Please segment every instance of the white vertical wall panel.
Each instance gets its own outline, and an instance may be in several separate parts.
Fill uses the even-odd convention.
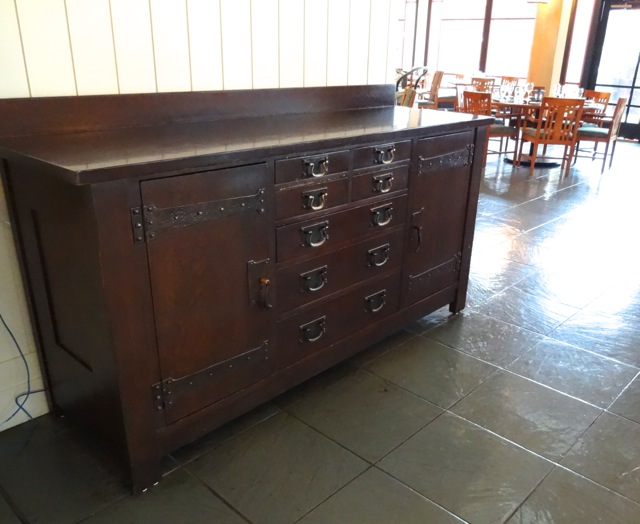
[[[400,0],[391,0],[390,7],[389,21],[390,23],[389,40],[387,48],[387,74],[386,83],[396,83],[396,77],[395,69],[403,67],[402,60],[402,53],[403,33],[404,25],[401,21],[404,13],[404,1]]]
[[[349,39],[349,62],[348,85],[360,85],[367,84],[369,55],[368,51],[369,39],[370,0],[351,0],[350,28]]]
[[[348,81],[349,56],[348,52],[349,40],[350,12],[350,0],[329,0],[328,11],[328,30],[327,53],[327,85],[346,85]]]
[[[154,57],[149,6],[148,0],[110,0],[114,41],[120,93],[156,92],[156,83]]]
[[[325,86],[327,82],[327,39],[328,17],[328,0],[305,0],[305,21],[304,26],[305,30],[304,49],[304,86]]]
[[[37,2],[30,0],[16,0],[17,9],[27,69],[32,96],[61,96],[77,94],[76,90],[64,0],[41,0]]]
[[[252,0],[251,5],[252,35],[253,79],[253,88],[277,88],[279,84],[279,61],[278,57],[279,39],[279,23],[278,0]]]
[[[193,91],[210,90],[223,90],[222,51],[222,44],[220,10],[220,0],[187,0],[189,35],[189,47],[191,63],[191,79]]]
[[[223,67],[224,89],[251,89],[253,84],[252,60],[251,23],[251,5],[250,0],[221,0]]]
[[[390,0],[371,0],[371,8],[369,29],[370,33],[369,37],[368,76],[367,84],[381,84],[385,83],[387,75],[387,51],[389,32],[389,4]]]
[[[30,97],[30,95],[19,29],[14,0],[0,0],[0,37],[2,41],[0,48],[0,98]]]
[[[300,0],[279,0],[280,38],[279,58],[280,62],[280,87],[302,87],[304,83],[304,45],[305,39],[304,26],[305,18],[304,13],[305,3]]]
[[[111,94],[118,94],[118,83],[111,25],[111,16],[108,0],[95,0],[91,2],[84,0],[66,0],[67,15],[78,95]]]
[[[156,72],[157,88],[159,92],[191,91],[191,77],[189,51],[189,43],[186,0],[150,0],[153,41]]]

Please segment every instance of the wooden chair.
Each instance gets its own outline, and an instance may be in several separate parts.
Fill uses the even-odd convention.
[[[575,156],[578,157],[580,142],[589,141],[595,143],[591,157],[593,161],[597,154],[602,154],[603,158],[601,173],[604,172],[609,148],[612,143],[609,166],[611,168],[619,131],[622,120],[628,99],[625,97],[620,97],[617,102],[614,112],[608,123],[608,127],[601,127],[593,125],[583,125],[577,131],[577,140],[575,148]],[[597,145],[600,143],[606,143],[604,153],[597,153]],[[603,120],[603,125],[607,125],[605,120]]]
[[[491,92],[480,92],[467,90],[463,92],[462,103],[459,111],[474,114],[492,116],[491,97]],[[488,145],[488,141],[493,138],[500,138],[500,149],[494,153],[500,154],[507,151],[502,151],[502,138],[513,139],[515,143],[513,154],[515,159],[518,148],[519,129],[501,121],[497,121],[489,127],[487,137],[487,147],[485,151],[485,156],[483,160],[483,166],[486,165],[486,159],[489,152]],[[507,118],[506,123],[510,120]]]
[[[475,91],[482,92],[487,92],[491,93],[493,89],[495,82],[495,78],[473,77],[471,79],[471,83],[474,87]]]
[[[603,119],[606,118],[606,113],[611,94],[612,93],[604,91],[586,90],[585,88],[584,93],[585,102],[592,102],[598,104],[600,107],[583,111],[583,120],[584,122],[596,124],[601,127],[603,122]]]
[[[431,79],[431,83],[418,101],[418,107],[421,109],[437,109],[438,103],[438,93],[442,81],[443,71],[435,71]]]
[[[396,93],[396,105],[407,107],[413,107],[416,97],[416,89],[413,87],[405,87],[404,90]]]
[[[527,115],[523,129],[516,163],[520,164],[522,157],[522,150],[525,142],[529,142],[533,148],[529,156],[530,164],[529,176],[532,176],[539,145],[547,146],[551,145],[562,146],[563,150],[561,169],[565,169],[565,176],[568,176],[577,140],[577,132],[582,116],[584,100],[579,99],[543,97],[537,116]]]
[[[508,76],[501,76],[501,84],[512,83],[515,85],[519,84],[521,80],[524,80],[520,77]]]

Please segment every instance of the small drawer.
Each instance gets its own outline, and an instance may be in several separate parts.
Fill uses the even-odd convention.
[[[277,325],[277,346],[285,361],[292,362],[303,359],[317,351],[353,334],[359,330],[396,312],[399,306],[400,286],[400,271],[383,278],[374,280],[338,297],[323,301],[302,312],[279,321]]]
[[[354,169],[380,165],[388,164],[405,160],[409,160],[411,155],[411,141],[404,141],[402,142],[390,142],[359,148],[354,151],[354,162],[353,160]]]
[[[335,178],[309,183],[297,183],[276,188],[276,219],[280,220],[300,215],[310,214],[320,210],[326,209],[348,203],[349,183],[348,176],[344,174]]]
[[[352,199],[354,201],[373,197],[407,188],[408,182],[409,165],[407,164],[401,166],[373,171],[368,170],[363,173],[355,175],[352,180]]]
[[[282,262],[299,258],[309,258],[324,254],[344,246],[344,244],[358,242],[373,234],[387,230],[404,223],[406,219],[407,199],[406,194],[386,200],[380,200],[358,207],[293,224],[279,227],[276,231],[277,253],[277,261]]]
[[[275,163],[275,180],[277,184],[299,180],[308,180],[319,179],[332,174],[349,171],[350,167],[351,151],[334,151],[287,159],[277,160]]]
[[[373,277],[377,277],[398,269],[402,261],[404,229],[396,230],[312,259],[290,266],[277,269],[277,301],[280,314],[300,306],[320,299]]]

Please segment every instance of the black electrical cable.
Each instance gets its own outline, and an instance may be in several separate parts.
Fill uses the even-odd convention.
[[[31,394],[35,392],[31,390],[31,379],[29,366],[25,355],[13,333],[3,318],[2,314],[0,314],[0,320],[6,330],[9,334],[19,353],[24,364],[27,376],[27,391],[20,394],[14,399],[17,406],[16,410],[6,419],[0,423],[1,424],[5,424],[15,417],[22,410],[30,419],[34,419],[24,406]],[[24,397],[24,401],[19,402],[20,397]]]

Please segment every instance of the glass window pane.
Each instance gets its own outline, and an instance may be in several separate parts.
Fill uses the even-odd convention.
[[[493,0],[492,14],[491,15],[493,19],[498,18],[535,18],[537,13],[537,5],[528,3],[523,1],[505,0]]]
[[[486,5],[486,0],[444,0],[443,5],[443,19],[480,19],[484,21]]]
[[[640,26],[640,9],[637,10],[614,10],[610,12],[600,63],[597,80],[598,84],[632,85],[635,69],[640,48],[640,39],[631,37],[636,35]]]
[[[526,78],[528,73],[535,23],[535,19],[529,20],[492,20],[487,57],[486,74],[494,76],[514,76]]]
[[[462,73],[471,74],[477,72],[479,66],[480,50],[482,39],[483,21],[471,20],[465,20],[447,21],[443,20],[441,27],[441,37],[439,43],[438,57],[439,56],[437,68],[449,73]],[[464,35],[464,45],[461,45],[460,35]]]
[[[624,122],[632,124],[640,124],[640,108],[636,107],[632,107],[629,111],[627,118],[622,121]]]
[[[574,26],[571,37],[569,58],[568,58],[565,82],[579,84],[581,81],[582,72],[590,26],[593,14],[595,0],[579,0],[577,5]]]

